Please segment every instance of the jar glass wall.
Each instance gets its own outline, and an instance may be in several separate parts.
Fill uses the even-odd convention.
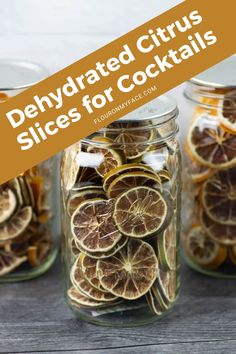
[[[179,279],[178,239],[180,223],[180,154],[176,136],[178,129],[175,119],[177,114],[176,104],[167,96],[162,97],[144,106],[67,149],[63,155],[61,169],[63,244],[63,256],[65,267],[65,290],[67,302],[77,316],[91,322],[110,326],[132,326],[151,322],[161,317],[172,308],[178,295]]]
[[[185,94],[188,104],[186,112],[188,124],[184,148],[185,152],[185,170],[184,177],[185,189],[183,210],[184,228],[182,243],[186,258],[189,265],[200,272],[214,276],[227,277],[236,277],[236,77],[232,74],[236,73],[236,57],[233,56],[191,80],[186,86]]]
[[[46,271],[52,264],[56,257],[58,245],[56,239],[55,209],[56,205],[55,165],[56,161],[52,158],[24,172],[0,186],[0,282],[10,282],[30,279],[40,275]],[[25,88],[46,76],[46,70],[36,65],[26,62],[11,60],[0,60],[1,83],[5,89],[0,89],[0,104],[18,94]]]

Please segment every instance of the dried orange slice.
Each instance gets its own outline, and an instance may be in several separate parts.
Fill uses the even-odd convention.
[[[206,166],[213,168],[226,168],[230,167],[236,163],[236,142],[235,135],[229,133],[224,131],[219,125],[218,120],[214,119],[209,119],[205,117],[199,117],[194,123],[191,128],[188,135],[188,144],[194,157],[198,160],[198,162]]]
[[[200,215],[201,224],[204,230],[207,234],[210,237],[216,242],[225,245],[232,245],[236,244],[236,225],[232,225],[220,224],[215,222],[211,219],[208,216],[203,210]]]
[[[117,299],[117,297],[112,294],[111,293],[102,291],[94,287],[84,278],[77,260],[71,270],[71,281],[74,287],[80,292],[89,298],[98,301],[104,301],[102,302],[112,301]]]
[[[219,120],[223,126],[224,127],[229,131],[235,134],[236,132],[236,92],[234,91],[224,96],[226,97],[224,97],[223,103],[220,108]]]
[[[80,203],[89,199],[100,198],[104,197],[105,196],[105,192],[103,191],[98,187],[97,189],[93,188],[91,189],[87,189],[81,190],[71,196],[68,201],[67,206],[67,211],[70,216],[71,216],[78,207]]]
[[[139,186],[147,186],[151,187],[156,186],[161,189],[161,180],[159,176],[145,172],[127,172],[129,173],[124,173],[113,180],[113,181],[109,186],[107,192],[108,198],[116,198],[122,193],[132,188]]]
[[[215,173],[203,184],[202,193],[202,203],[205,211],[211,219],[217,223],[220,223],[230,225],[236,225],[236,167],[225,170],[221,170]]]
[[[92,199],[81,203],[72,216],[71,221],[71,229],[74,236],[77,244],[87,251],[90,252],[105,252],[111,250],[118,242],[122,236],[117,228],[113,218],[113,203],[114,202],[96,198],[98,199]]]
[[[156,175],[155,171],[150,167],[147,165],[140,163],[132,163],[128,164],[125,164],[117,167],[109,171],[104,177],[103,189],[107,192],[108,188],[110,185],[116,178],[125,173],[136,172],[145,172],[150,173]]]
[[[219,267],[225,260],[227,255],[227,251],[226,247],[221,245],[208,236],[204,231],[201,226],[194,226],[189,232],[184,240],[184,244],[185,250],[187,254],[194,262],[202,267],[210,269],[215,269]]]
[[[12,253],[10,253],[0,250],[0,276],[3,276],[9,273],[18,267],[27,260],[27,257],[23,256],[24,257],[18,257],[16,256]]]
[[[127,244],[127,246],[123,248],[112,257],[98,261],[97,269],[100,282],[104,289],[110,292],[116,296],[121,297],[125,299],[132,300],[139,298],[147,293],[150,289],[158,274],[158,260],[152,247],[146,242],[139,240],[130,239]]]
[[[158,237],[158,251],[159,259],[164,269],[169,270],[175,270],[176,268],[176,236],[176,231],[173,225],[174,224],[170,224],[168,228],[163,232],[163,234]]]
[[[81,149],[80,143],[79,145],[78,143],[66,149],[62,160],[61,169],[61,174],[63,177],[63,184],[66,190],[70,190],[75,184],[76,183],[79,171],[78,157]]]
[[[17,199],[15,194],[12,190],[8,188],[8,189],[1,191],[0,192],[0,223],[2,223],[9,219],[11,217],[15,210],[17,206]]]
[[[103,292],[107,292],[101,285],[98,277],[97,270],[97,264],[98,260],[95,259],[90,257],[89,256],[82,253],[81,253],[77,262],[77,263],[80,268],[83,275],[83,276],[87,282],[89,282],[91,286]]]
[[[19,235],[26,229],[30,222],[32,218],[32,208],[30,207],[25,207],[21,209],[8,221],[0,225],[0,241],[10,240],[15,238]]]
[[[168,208],[163,196],[157,190],[147,187],[137,187],[129,190],[122,194],[115,202],[114,219],[118,228],[122,234],[137,238],[143,238],[158,232],[160,230],[166,219]]]
[[[140,129],[140,123],[131,122],[129,123],[117,123],[116,121],[115,129],[105,135],[112,140],[116,144],[118,144],[120,149],[123,150],[125,155],[127,159],[135,159],[141,156],[148,151],[150,146],[148,143],[152,141],[155,136],[155,132],[154,129],[149,129],[144,127]]]
[[[111,170],[123,164],[124,163],[124,159],[121,152],[119,152],[111,148],[110,146],[112,142],[110,139],[99,137],[94,137],[92,140],[94,141],[94,145],[89,146],[87,150],[90,153],[97,154],[98,158],[98,162],[96,167],[95,168],[95,169],[99,175],[103,177]],[[96,146],[96,142],[101,143],[97,145]]]
[[[72,287],[68,290],[67,294],[70,300],[71,300],[71,304],[77,306],[77,307],[88,308],[99,308],[104,306],[104,302],[100,301],[93,300],[90,298],[89,298],[75,288],[76,287]]]
[[[0,103],[3,103],[9,99],[11,98],[5,93],[1,92],[0,93]]]

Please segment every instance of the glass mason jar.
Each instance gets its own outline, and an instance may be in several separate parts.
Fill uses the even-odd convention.
[[[176,137],[178,130],[176,122],[177,106],[167,95],[157,99],[111,124],[67,149],[64,153],[61,166],[63,245],[63,256],[65,265],[66,291],[67,302],[77,316],[90,322],[110,326],[130,326],[148,323],[162,317],[173,305],[177,297],[179,285],[178,239],[180,224],[180,152]]]
[[[236,74],[236,57],[233,56],[199,75],[188,82],[184,94],[188,104],[186,108],[187,117],[186,121],[188,121],[184,148],[185,152],[185,190],[183,212],[184,229],[182,243],[187,262],[191,267],[200,272],[214,276],[229,277],[236,277]]]
[[[0,282],[10,282],[30,279],[40,275],[46,271],[52,264],[55,259],[57,252],[57,247],[54,238],[56,235],[56,227],[54,218],[55,204],[55,159],[50,159],[24,172],[0,186]],[[20,93],[24,89],[41,80],[47,76],[47,71],[39,66],[28,62],[15,60],[0,60],[0,104]]]

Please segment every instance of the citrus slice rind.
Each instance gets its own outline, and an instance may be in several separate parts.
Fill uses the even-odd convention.
[[[125,246],[128,241],[128,238],[124,236],[121,237],[121,238],[116,244],[113,248],[108,251],[104,252],[89,252],[85,250],[75,242],[75,244],[78,250],[88,256],[95,259],[102,259],[107,258],[112,256],[116,253],[123,247]]]
[[[9,187],[8,189],[1,191],[0,192],[0,224],[4,222],[10,218],[13,214],[17,206],[17,199],[15,194]]]
[[[97,266],[98,275],[100,282],[104,289],[119,297],[129,300],[137,299],[146,294],[150,289],[158,274],[158,260],[152,247],[148,243],[138,240],[130,239],[125,247],[124,247],[113,256],[106,259],[99,260]]]
[[[19,210],[18,210],[16,214],[14,214],[12,218],[5,223],[1,224],[0,227],[0,241],[4,241],[13,239],[20,235],[27,227],[29,224],[32,218],[32,208],[30,207],[25,207]]]
[[[200,214],[200,219],[202,227],[206,234],[216,242],[225,245],[232,245],[236,244],[236,226],[234,225],[229,225],[217,223],[208,217],[208,215],[202,210]]]
[[[136,238],[144,238],[158,232],[160,230],[166,219],[167,213],[167,205],[159,191],[148,187],[137,187],[129,190],[120,195],[115,202],[114,215],[114,219],[119,230],[124,235]]]
[[[159,259],[161,264],[165,270],[175,270],[177,262],[176,257],[176,233],[173,225],[171,224],[163,233],[163,234],[158,237],[158,251]]]
[[[97,260],[86,255],[82,253],[81,253],[78,260],[79,266],[83,275],[83,276],[87,282],[89,282],[91,286],[98,290],[104,292],[108,292],[101,286],[97,273]]]
[[[201,197],[202,203],[205,211],[210,218],[217,223],[225,224],[230,225],[236,225],[236,166],[227,170],[221,170],[214,173],[203,185]]]
[[[20,257],[15,256],[14,254],[10,253],[0,250],[0,276],[3,276],[9,273],[18,267],[27,260],[27,258],[26,256]]]
[[[107,192],[108,198],[116,198],[121,194],[126,191],[132,188],[140,186],[148,186],[150,187],[157,186],[160,190],[162,185],[160,177],[157,174],[155,175],[151,173],[143,172],[129,172],[121,175],[114,179],[109,186]]]
[[[223,130],[219,125],[219,121],[213,118],[199,117],[192,126],[189,131],[188,138],[188,145],[191,151],[192,155],[196,158],[198,162],[208,167],[221,169],[230,167],[236,164],[236,142],[235,135],[229,133]]]
[[[80,292],[89,298],[93,300],[105,302],[110,301],[116,300],[118,298],[117,297],[110,293],[105,291],[105,292],[98,289],[91,285],[84,277],[82,273],[79,265],[77,261],[76,261],[73,267],[72,267],[70,275],[71,281],[74,287]]]
[[[68,297],[73,305],[76,305],[77,307],[88,308],[99,308],[104,306],[104,302],[93,300],[84,295],[80,292],[74,287],[71,287],[68,291],[67,293]]]
[[[94,188],[91,189],[86,189],[79,191],[76,193],[70,196],[70,197],[67,203],[67,211],[70,217],[71,216],[72,216],[74,212],[82,202],[87,200],[90,199],[100,198],[104,198],[105,194],[106,193],[99,188],[96,189]]]
[[[158,173],[158,174],[161,179],[161,181],[163,184],[169,182],[171,179],[171,175],[169,171],[165,169],[161,170]]]
[[[97,198],[82,202],[72,215],[71,222],[71,230],[74,237],[77,245],[83,249],[89,252],[105,252],[110,250],[118,243],[122,236],[117,228],[113,218],[113,202],[110,200],[105,200]]]
[[[23,201],[24,206],[31,206],[33,207],[35,203],[34,202],[34,197],[32,189],[27,179],[27,176],[19,176],[18,179],[21,191],[21,194]]]
[[[184,240],[184,247],[187,254],[191,260],[202,267],[209,269],[215,269],[219,267],[225,260],[227,255],[227,251],[225,247],[217,243],[204,232],[201,226],[194,226],[189,232],[186,236]]]
[[[145,294],[147,302],[150,309],[155,315],[160,316],[162,315],[164,311],[159,302],[156,298],[152,291],[150,289],[146,295]]]
[[[158,288],[164,304],[166,304],[167,309],[175,300],[177,295],[177,276],[176,271],[164,271],[160,269],[159,274],[159,276],[157,280]]]

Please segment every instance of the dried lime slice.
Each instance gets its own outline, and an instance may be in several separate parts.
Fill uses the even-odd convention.
[[[166,304],[167,307],[175,301],[177,294],[177,276],[176,271],[164,271],[160,268],[159,275],[159,276],[157,280],[158,286],[158,288],[163,299]]]
[[[84,295],[75,288],[73,287],[71,287],[68,291],[67,293],[69,298],[71,301],[72,305],[76,305],[77,307],[92,308],[97,308],[102,307],[104,306],[104,302],[93,300]]]
[[[162,315],[165,310],[164,310],[160,304],[160,303],[156,297],[150,289],[149,292],[145,295],[146,297],[147,302],[151,311],[158,316]]]
[[[78,156],[80,152],[81,148],[80,144],[78,143],[66,149],[63,158],[61,168],[61,173],[63,177],[63,184],[66,190],[70,190],[74,185],[76,182],[78,175],[79,171]]]
[[[163,234],[158,237],[158,249],[159,259],[164,269],[169,270],[175,270],[176,268],[176,233],[175,228],[173,224],[170,224],[168,228],[163,232]]]
[[[27,257],[18,257],[16,256],[12,253],[10,253],[0,250],[0,276],[3,276],[9,273],[15,269],[19,266],[26,261],[27,261]]]
[[[67,211],[70,216],[71,216],[78,207],[80,203],[89,199],[102,198],[105,196],[105,192],[103,191],[99,188],[95,189],[95,188],[90,189],[86,188],[86,189],[81,190],[71,196],[70,197],[67,204]]]
[[[93,199],[81,203],[72,216],[71,221],[71,227],[72,233],[75,238],[77,244],[85,250],[89,252],[104,252],[111,250],[118,242],[122,236],[115,224],[113,217],[113,202],[111,201],[101,199]]]
[[[89,298],[98,301],[104,301],[102,302],[112,301],[117,299],[117,297],[112,294],[111,293],[102,291],[98,289],[93,286],[85,279],[83,275],[78,261],[77,260],[71,270],[70,276],[73,286],[83,294]]]
[[[84,278],[91,284],[91,286],[103,292],[108,292],[101,286],[97,273],[97,264],[98,260],[95,259],[90,257],[89,256],[82,253],[81,253],[77,262],[78,266],[80,268]]]
[[[140,240],[130,239],[125,247],[124,247],[113,256],[106,259],[98,260],[97,269],[100,282],[104,289],[110,292],[116,296],[121,297],[125,299],[132,300],[139,298],[148,292],[156,278],[158,274],[158,260],[152,247],[147,243]]]
[[[167,204],[159,191],[148,187],[137,187],[129,190],[119,196],[115,203],[114,219],[118,228],[122,234],[137,238],[143,238],[158,232],[160,230],[166,219],[168,209]]]
[[[9,219],[11,217],[15,210],[17,206],[17,199],[15,194],[11,189],[7,189],[0,192],[0,223],[2,223]]]
[[[131,188],[143,186],[148,186],[150,187],[157,186],[160,190],[161,186],[161,180],[159,176],[151,173],[143,172],[127,172],[129,173],[124,173],[113,180],[113,181],[109,186],[107,192],[108,198],[116,198],[121,194]]]
[[[28,180],[27,176],[19,176],[18,179],[20,185],[22,198],[23,198],[23,204],[26,206],[31,206],[33,207],[35,205],[34,196],[31,186]]]
[[[171,179],[171,175],[169,171],[164,169],[160,171],[159,170],[158,174],[161,179],[161,182],[164,183],[169,182]]]
[[[26,229],[30,222],[32,218],[32,208],[30,207],[25,207],[21,209],[8,221],[0,225],[0,241],[10,240],[15,238],[19,235]]]

